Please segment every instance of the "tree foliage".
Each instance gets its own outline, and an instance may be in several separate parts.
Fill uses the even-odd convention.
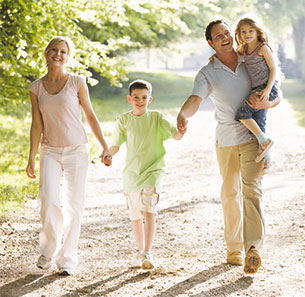
[[[77,49],[73,63],[69,66],[73,72],[81,73],[88,77],[88,81],[92,84],[97,83],[92,77],[91,69],[108,79],[113,85],[120,85],[120,81],[126,77],[126,61],[123,54],[132,48],[143,47],[165,47],[169,42],[176,41],[185,36],[203,36],[205,26],[210,20],[221,17],[231,20],[236,20],[239,14],[249,8],[254,0],[245,0],[240,3],[236,0],[139,0],[42,0],[0,0],[0,106],[15,105],[25,102],[28,95],[28,87],[31,81],[43,75],[46,69],[43,57],[43,50],[50,39],[57,35],[69,36],[73,41]]]
[[[74,42],[76,46],[76,52],[74,62],[71,66],[72,70],[85,75],[89,78],[89,82],[93,83],[89,69],[93,69],[110,80],[112,84],[119,85],[120,78],[124,80],[126,60],[117,54],[127,48],[139,46],[164,46],[168,41],[177,39],[181,35],[190,33],[187,22],[182,20],[182,14],[193,12],[193,16],[198,11],[195,0],[160,1],[148,0],[89,0],[85,1],[79,0],[69,0],[65,1],[57,0],[18,0],[14,1],[2,0],[0,4],[0,62],[0,96],[2,106],[25,102],[28,93],[27,89],[31,81],[41,76],[46,70],[43,58],[43,50],[50,39],[57,35],[69,36]]]
[[[43,50],[49,40],[56,35],[68,36],[74,41],[77,50],[75,56],[74,63],[70,66],[73,71],[86,75],[91,83],[96,83],[91,77],[90,68],[109,79],[112,84],[119,85],[121,80],[125,77],[126,60],[120,54],[131,48],[140,47],[164,47],[169,42],[178,40],[181,36],[202,36],[206,25],[209,20],[222,15],[233,18],[242,10],[241,5],[236,6],[237,1],[217,0],[132,0],[65,0],[18,0],[14,1],[6,0],[0,0],[0,36],[1,40],[0,49],[0,92],[1,105],[24,103],[27,96],[27,89],[31,81],[41,76],[46,70],[43,58]],[[245,0],[243,6],[250,1]]]
[[[64,6],[62,1],[55,0],[51,1],[45,0],[40,1],[28,0],[21,0],[15,1],[3,0],[0,4],[0,13],[1,17],[0,22],[0,36],[1,40],[0,51],[0,65],[1,105],[7,104],[8,99],[13,105],[22,102],[27,95],[27,89],[30,82],[35,79],[41,76],[46,70],[43,58],[43,49],[51,38],[57,35],[62,35],[69,36],[74,42],[76,46],[76,50],[74,62],[71,67],[76,71],[90,77],[89,67],[94,68],[104,76],[110,79],[112,83],[116,83],[118,78],[124,76],[123,66],[125,61],[118,57],[114,58],[110,56],[110,53],[121,47],[130,46],[130,42],[128,37],[123,37],[115,39],[109,38],[106,44],[101,44],[90,40],[83,34],[81,28],[78,26],[79,20],[92,18],[90,9],[85,9],[88,4],[93,4],[93,1],[66,1]],[[120,15],[117,11],[117,22],[120,22]],[[109,6],[108,11],[105,15],[110,15]],[[110,14],[114,17],[115,13]]]
[[[302,65],[303,71],[303,79],[305,76],[305,57],[304,59],[305,51],[305,2],[297,0],[255,0],[256,8],[262,17],[265,23],[268,24],[276,38],[283,41],[286,36],[288,31],[292,29],[292,36],[294,41],[295,55],[297,61]]]

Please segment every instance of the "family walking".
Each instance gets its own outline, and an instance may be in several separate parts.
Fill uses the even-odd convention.
[[[170,138],[180,140],[187,131],[188,118],[197,112],[202,101],[208,97],[214,102],[217,125],[215,139],[217,158],[222,179],[221,196],[224,217],[227,264],[244,265],[244,273],[255,273],[261,265],[261,251],[265,234],[263,212],[261,206],[263,194],[261,184],[263,174],[272,169],[272,164],[268,151],[274,142],[265,136],[266,109],[277,106],[281,99],[281,91],[277,89],[276,72],[276,64],[265,33],[252,19],[242,19],[235,32],[238,48],[234,50],[232,37],[228,24],[222,20],[213,21],[206,28],[206,41],[216,51],[209,63],[198,72],[190,95],[181,108],[177,117],[177,126],[170,123],[161,112],[147,109],[152,100],[152,86],[149,82],[139,79],[130,83],[127,98],[131,106],[131,111],[119,115],[116,121],[111,148],[106,144],[100,125],[91,105],[86,81],[80,76],[66,73],[64,67],[73,53],[73,44],[69,38],[57,37],[50,41],[44,52],[48,70],[46,75],[32,83],[29,89],[32,105],[32,122],[30,138],[30,150],[27,173],[30,178],[35,178],[35,159],[40,143],[40,178],[39,197],[42,228],[39,235],[40,255],[36,265],[42,269],[49,269],[54,259],[60,275],[71,275],[75,272],[78,261],[77,252],[84,201],[86,176],[89,155],[86,132],[81,121],[81,108],[93,133],[102,147],[101,161],[107,166],[111,166],[113,158],[125,141],[127,149],[125,165],[123,172],[124,190],[137,249],[131,262],[131,266],[146,269],[154,269],[155,263],[151,252],[156,228],[157,205],[160,198],[162,178],[165,172],[165,154],[164,141]],[[60,186],[62,175],[64,175],[64,195],[60,196]]]

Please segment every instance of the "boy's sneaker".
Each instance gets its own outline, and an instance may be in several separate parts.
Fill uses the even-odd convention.
[[[43,269],[47,269],[51,267],[51,258],[48,258],[43,255],[41,255],[38,259],[37,264],[36,264],[38,268]]]
[[[143,252],[144,259],[142,263],[142,268],[145,269],[153,269],[154,267],[153,259],[151,253],[149,252]]]
[[[141,252],[137,252],[137,253],[132,260],[131,263],[130,262],[132,268],[141,268],[142,266],[142,264],[144,260],[144,256],[143,251],[139,251]]]
[[[274,141],[268,138],[265,143],[259,146],[258,154],[255,160],[255,162],[258,162],[262,160],[269,150],[274,143]]]
[[[245,260],[244,272],[247,273],[252,274],[256,273],[258,269],[261,265],[261,259],[258,251],[255,247],[251,247],[249,251],[248,251],[246,255]]]

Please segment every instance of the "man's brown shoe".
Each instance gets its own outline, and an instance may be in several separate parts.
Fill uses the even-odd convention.
[[[243,263],[242,253],[240,251],[234,252],[229,252],[228,250],[227,255],[227,264],[238,265],[242,265]]]
[[[247,273],[252,274],[256,273],[258,269],[261,265],[261,259],[258,250],[253,247],[247,252],[245,259],[245,261],[244,272]]]

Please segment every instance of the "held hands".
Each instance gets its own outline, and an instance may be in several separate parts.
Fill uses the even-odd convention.
[[[107,166],[111,166],[112,164],[112,156],[111,155],[107,155],[103,158],[102,162]]]
[[[188,122],[180,113],[177,118],[177,129],[183,136],[187,131],[187,126]]]
[[[110,153],[109,149],[106,149],[106,151],[105,149],[100,157],[101,158],[101,162],[105,164],[105,166],[111,166],[112,164],[112,155]]]

